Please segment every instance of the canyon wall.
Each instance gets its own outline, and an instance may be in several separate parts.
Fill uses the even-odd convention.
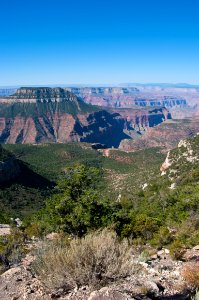
[[[90,105],[85,103],[75,95],[69,91],[59,88],[20,88],[14,95],[1,99],[0,104],[0,143],[64,143],[70,141],[78,141],[94,143],[102,143],[107,145],[107,147],[118,147],[120,143],[123,139],[131,139],[135,134],[139,135],[147,129],[161,123],[170,118],[170,114],[166,108],[152,109],[117,109],[117,108],[106,110],[102,108]]]
[[[137,140],[133,139],[129,140],[122,140],[119,147],[121,150],[128,151],[137,151],[142,149],[156,147],[160,148],[162,152],[166,152],[176,147],[181,139],[185,139],[193,136],[197,134],[199,130],[199,117],[198,119],[188,120],[177,120],[175,121],[169,120],[154,127],[150,127],[146,130],[145,134],[138,139]]]
[[[69,91],[82,98],[85,102],[90,104],[108,107],[131,108],[136,106],[140,107],[156,106],[156,107],[160,106],[169,107],[167,108],[178,106],[186,106],[187,104],[186,98],[182,97],[180,91],[179,95],[174,93],[170,91],[163,90],[139,89],[135,87],[101,87],[95,88],[87,87],[87,88],[84,87],[80,88],[66,88],[65,90]]]

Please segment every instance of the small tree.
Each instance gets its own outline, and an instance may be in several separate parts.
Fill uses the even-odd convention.
[[[63,178],[58,183],[55,194],[46,202],[46,207],[40,212],[39,216],[40,220],[46,223],[49,230],[58,230],[60,229],[66,232],[71,233],[77,236],[82,236],[90,229],[95,229],[106,226],[111,219],[111,207],[109,203],[101,197],[99,189],[101,180],[101,174],[99,169],[78,164],[73,167],[66,168]]]

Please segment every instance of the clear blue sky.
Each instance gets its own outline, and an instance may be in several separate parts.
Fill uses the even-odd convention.
[[[108,0],[0,0],[0,85],[61,84],[84,83],[160,82],[185,82],[199,84],[199,1],[185,0]]]

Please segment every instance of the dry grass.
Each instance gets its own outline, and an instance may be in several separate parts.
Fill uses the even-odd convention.
[[[199,262],[194,262],[196,263],[192,263],[186,264],[182,271],[182,275],[184,279],[186,286],[189,289],[194,290],[198,288],[199,288]]]
[[[41,252],[38,255],[33,267],[35,271],[46,286],[51,289],[63,288],[65,290],[69,290],[73,288],[88,285],[93,287],[106,285],[113,281],[115,281],[124,278],[133,273],[134,268],[131,251],[127,240],[119,242],[114,232],[111,232],[106,229],[103,231],[87,235],[85,238],[72,240],[67,246],[52,244]]]

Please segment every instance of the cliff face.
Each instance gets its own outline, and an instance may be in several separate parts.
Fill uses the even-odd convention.
[[[18,89],[15,93],[7,98],[0,98],[0,102],[8,103],[13,102],[30,102],[34,103],[39,102],[43,102],[47,103],[54,102],[65,102],[65,101],[69,102],[74,102],[78,105],[79,102],[76,96],[72,93],[61,88],[51,88],[47,87],[39,88],[25,87],[21,87],[23,88]]]
[[[144,91],[134,87],[107,87],[91,88],[70,88],[64,89],[71,92],[80,97],[87,103],[100,106],[113,107],[130,108],[138,106],[139,107],[147,107],[162,106],[170,108],[173,107],[186,106],[187,104],[186,99],[179,95],[168,94],[167,96],[167,92],[157,91],[150,90]]]
[[[146,110],[131,110],[113,109],[108,112],[97,107],[86,104],[69,91],[66,91],[60,88],[53,89],[49,88],[21,88],[11,97],[3,98],[0,104],[0,143],[42,143],[55,142],[64,143],[68,141],[79,141],[95,143],[101,143],[105,144],[109,147],[118,147],[120,143],[123,139],[130,139],[135,132],[139,133],[146,130],[146,128],[154,126],[171,117],[165,108]]]
[[[0,143],[40,143],[57,142],[64,143],[70,141],[99,142],[105,143],[110,147],[117,147],[122,139],[129,138],[123,131],[125,122],[119,114],[111,114],[105,111],[101,111],[97,112],[84,114],[79,114],[75,116],[67,113],[59,113],[57,112],[52,115],[48,113],[42,116],[30,117],[17,116],[14,118],[0,118]]]
[[[143,96],[127,95],[122,95],[99,96],[86,95],[83,98],[85,102],[90,104],[102,106],[123,108],[140,107],[155,107],[160,106],[169,107],[167,108],[182,106],[186,106],[187,104],[186,100],[178,97],[160,97],[154,98],[152,95],[152,99],[148,99]]]
[[[166,108],[157,108],[153,109],[125,109],[118,109],[114,111],[117,111],[126,121],[126,129],[129,130],[133,129],[139,132],[141,132],[147,130],[147,128],[156,126],[157,125],[163,122],[168,119],[171,119],[171,115]]]

